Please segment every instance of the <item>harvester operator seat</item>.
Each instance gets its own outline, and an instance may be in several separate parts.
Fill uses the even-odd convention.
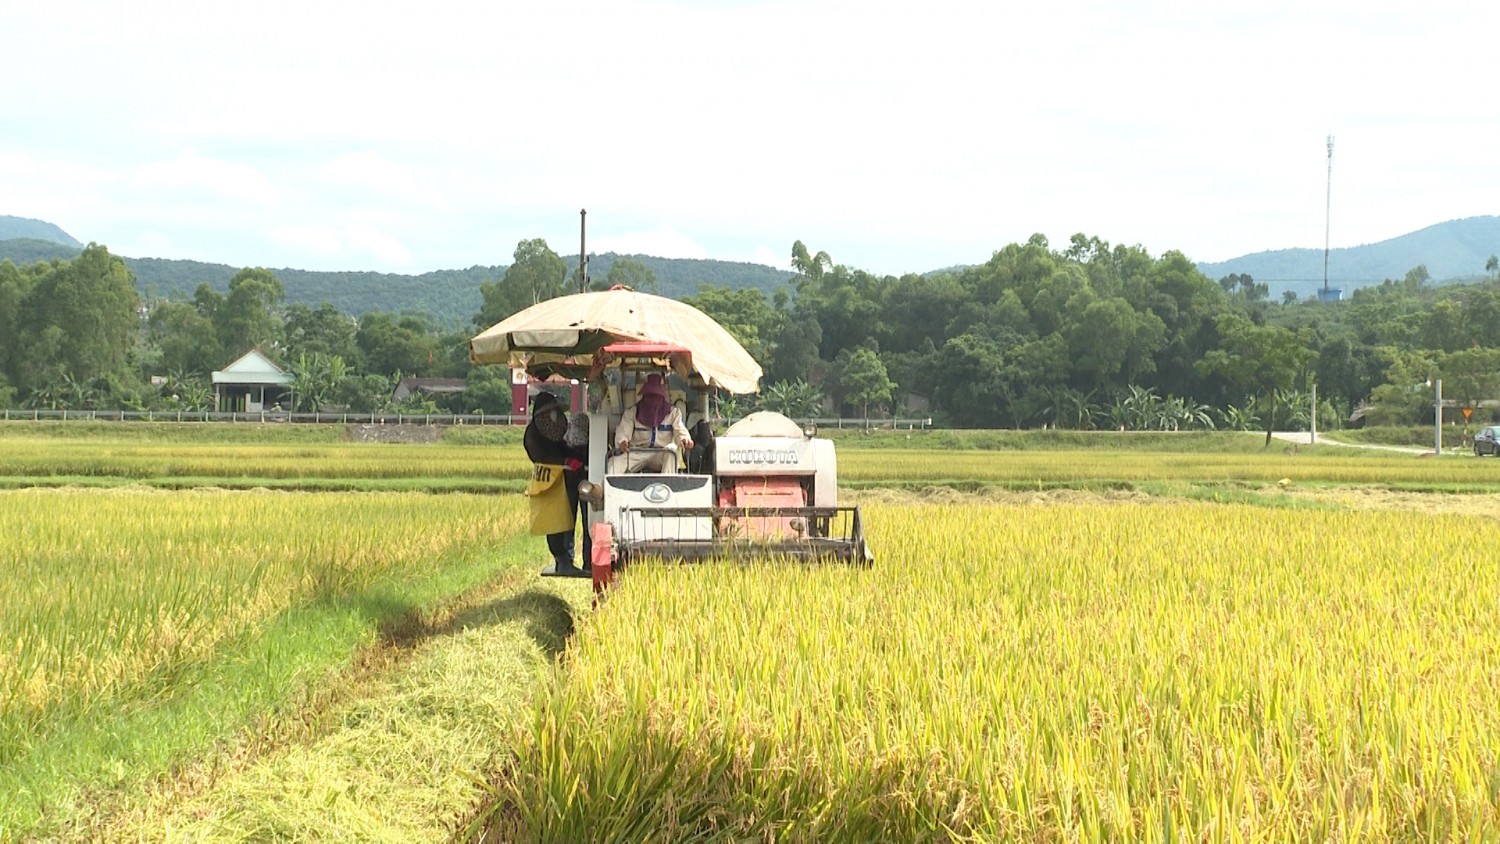
[[[643,473],[674,474],[680,471],[679,457],[675,448],[667,447],[636,446],[628,450],[613,455],[608,458],[607,470],[608,474],[630,474]]]
[[[684,425],[682,409],[672,404],[667,391],[666,381],[661,373],[651,372],[642,379],[637,401],[625,409],[614,433],[614,456],[610,458],[607,471],[612,474],[649,472],[662,473],[679,473],[682,466],[677,446],[689,447],[695,444]]]

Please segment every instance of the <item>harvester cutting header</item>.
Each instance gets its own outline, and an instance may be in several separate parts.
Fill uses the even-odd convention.
[[[554,298],[518,312],[470,340],[470,360],[477,364],[506,364],[540,380],[558,376],[588,385],[588,476],[579,488],[593,545],[590,569],[597,590],[608,586],[615,571],[638,559],[792,559],[867,564],[873,559],[866,545],[858,507],[841,507],[837,500],[837,465],[833,443],[812,435],[781,414],[762,412],[745,417],[715,439],[709,397],[715,388],[738,396],[757,392],[762,369],[729,333],[701,311],[676,300],[619,288]],[[650,460],[618,459],[615,431],[651,374],[670,375],[677,386],[672,398],[692,433],[692,448],[682,452],[670,439],[655,448],[661,458]]]

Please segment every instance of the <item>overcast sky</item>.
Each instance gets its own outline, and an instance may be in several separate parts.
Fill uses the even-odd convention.
[[[1375,242],[1451,219],[1500,213],[1500,3],[1388,2],[821,2],[601,0],[597,2],[50,2],[1,0],[0,213],[46,220],[118,254],[276,267],[409,273],[510,262],[518,240],[541,237],[559,254],[578,253],[580,208],[588,208],[588,250],[786,264],[794,239],[851,267],[889,275],[985,261],[995,250],[1039,232],[1061,247],[1074,232],[1212,262],[1266,249],[1324,246],[1328,135],[1335,135],[1330,236],[1333,248]]]

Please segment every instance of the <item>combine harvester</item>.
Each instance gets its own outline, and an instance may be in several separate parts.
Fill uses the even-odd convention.
[[[859,507],[838,505],[835,447],[779,413],[761,412],[748,415],[715,439],[711,428],[710,393],[716,389],[740,396],[757,392],[762,369],[729,333],[705,314],[684,303],[619,287],[607,291],[579,293],[542,302],[504,320],[470,340],[470,360],[477,364],[507,364],[537,379],[572,378],[588,386],[589,448],[588,479],[579,485],[593,542],[589,569],[596,592],[602,592],[628,564],[647,559],[676,561],[777,559],[869,565],[874,559],[865,542]],[[607,472],[615,430],[646,374],[670,373],[681,387],[673,397],[693,434],[694,446],[686,455],[670,449],[661,460],[662,471]]]

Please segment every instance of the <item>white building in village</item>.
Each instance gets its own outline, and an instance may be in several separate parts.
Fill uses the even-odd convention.
[[[294,375],[283,369],[257,349],[252,349],[219,371],[214,371],[211,376],[215,410],[223,412],[257,412],[278,408],[291,410]]]

